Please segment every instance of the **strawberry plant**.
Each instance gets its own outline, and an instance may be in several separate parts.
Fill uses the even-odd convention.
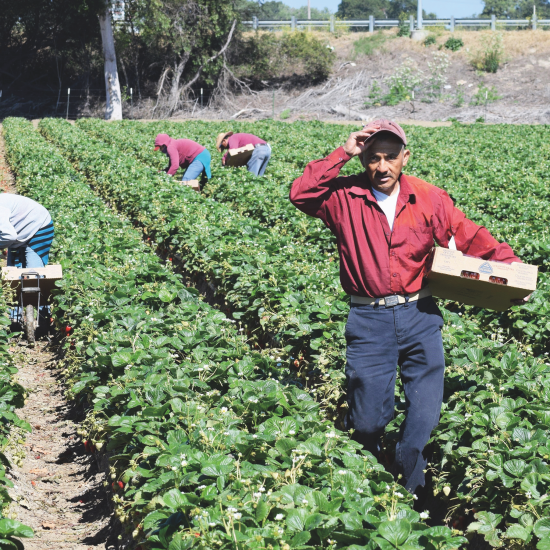
[[[429,527],[411,507],[413,500],[373,458],[327,420],[314,395],[289,376],[289,371],[278,349],[252,350],[242,324],[203,302],[194,288],[185,286],[170,264],[163,265],[132,223],[109,209],[92,191],[84,178],[24,120],[8,118],[3,124],[9,161],[21,192],[41,202],[51,211],[59,229],[51,255],[64,266],[65,279],[59,282],[52,307],[58,327],[71,326],[75,346],[64,343],[64,371],[70,395],[90,406],[80,434],[98,452],[108,451],[116,515],[136,542],[149,548],[271,548],[283,550],[306,547],[402,548],[407,549],[458,548],[466,540],[444,527]],[[195,198],[183,192],[181,197],[192,202]]]
[[[333,412],[340,396],[344,356],[343,327],[347,310],[346,298],[340,294],[333,237],[318,223],[296,212],[287,202],[288,187],[309,160],[323,156],[343,142],[349,130],[333,124],[234,123],[231,129],[258,133],[275,147],[267,178],[254,179],[243,170],[226,170],[216,166],[203,198],[180,187],[179,183],[155,172],[166,160],[151,151],[152,139],[157,132],[181,133],[208,146],[216,134],[227,126],[220,123],[151,123],[80,121],[77,129],[62,121],[42,121],[41,129],[97,191],[137,227],[154,250],[198,284],[209,282],[231,323],[210,331],[222,337],[237,333],[238,349],[254,359],[245,370],[212,371],[198,365],[191,386],[193,403],[180,410],[171,408],[175,422],[185,422],[185,437],[197,430],[189,442],[202,453],[219,456],[211,479],[242,475],[242,460],[273,469],[272,457],[279,462],[275,474],[291,471],[299,455],[316,481],[299,479],[300,486],[328,482],[312,454],[290,452],[263,439],[262,423],[281,416],[277,408],[259,408],[274,391],[293,401],[285,392],[289,383]],[[540,288],[529,303],[500,314],[443,302],[447,374],[441,422],[431,439],[436,451],[430,465],[436,508],[448,507],[448,519],[456,529],[484,537],[492,546],[549,547],[547,494],[548,424],[548,313],[548,189],[544,182],[549,145],[546,130],[527,127],[456,127],[435,129],[408,128],[413,158],[406,170],[446,189],[471,219],[487,226],[496,237],[507,240],[524,260],[541,265]],[[182,479],[204,476],[201,491],[213,491],[201,457],[179,450],[180,440],[171,441],[173,451],[167,451],[154,416],[146,423],[156,426],[140,446],[130,432],[145,428],[142,420],[128,421],[125,414],[108,426],[119,394],[110,390],[115,381],[134,390],[129,402],[139,407],[158,407],[150,401],[141,405],[143,382],[134,369],[149,364],[143,357],[140,337],[131,345],[145,317],[130,318],[117,325],[117,337],[108,345],[88,343],[78,331],[88,312],[68,289],[56,298],[74,332],[75,348],[69,354],[79,357],[85,352],[94,365],[93,374],[69,370],[75,392],[95,404],[86,426],[99,451],[103,445],[141,450],[146,445],[151,480],[139,494],[150,508],[119,511],[126,520],[148,513],[157,521],[194,511],[192,499],[174,493],[175,501],[155,500],[156,489],[166,472],[157,463],[170,464]],[[135,302],[137,283],[117,279],[135,265],[115,256],[106,269],[93,262],[100,289],[111,276],[120,295],[97,303],[117,319],[117,310]],[[276,486],[256,485],[238,497],[244,505],[249,497],[254,513],[226,503],[231,509],[219,524],[235,545],[240,543],[241,522],[248,514],[258,520],[255,494],[272,493],[285,501]],[[388,528],[379,523],[367,543],[394,547],[425,542],[411,539],[406,522]],[[173,337],[170,320],[171,299],[157,305],[155,338]],[[299,423],[273,428],[288,440],[305,429],[299,422],[305,412],[283,407],[282,417]],[[45,158],[57,158],[56,164],[84,189],[86,183],[52,147],[40,142]],[[175,377],[167,363],[147,383],[145,395],[160,388],[170,402],[161,372]],[[388,449],[402,422],[403,396],[399,390],[396,396],[396,418],[388,428]],[[317,545],[318,530],[305,542],[304,529],[282,543],[274,540],[268,544]],[[203,523],[188,525],[187,539],[209,546]],[[265,518],[288,530],[287,508],[278,506]],[[122,481],[126,493],[138,474],[129,473],[120,479],[121,470],[114,464],[113,481]],[[231,443],[233,462],[223,463],[234,425],[246,436]],[[43,161],[32,170],[33,179],[47,177],[50,163]],[[195,396],[198,389],[221,392],[206,404]],[[351,539],[328,537],[324,545],[354,545]],[[441,531],[443,539],[433,546],[456,545],[458,540],[446,542],[449,531]],[[85,248],[90,248],[88,227],[78,238]],[[20,170],[23,174],[29,153],[21,148]],[[526,142],[539,156],[521,153]],[[35,143],[37,137],[28,127],[24,137]],[[320,506],[299,514],[325,514]],[[142,463],[137,462],[128,469],[141,474]],[[359,165],[349,162],[344,172],[357,171]],[[130,225],[127,239],[140,237]],[[308,437],[326,433],[317,426]],[[119,227],[109,218],[108,233]],[[247,545],[253,545],[252,531],[245,536]],[[249,434],[261,447],[249,447]],[[95,205],[87,211],[110,212]],[[263,388],[266,382],[277,384],[274,390]],[[151,535],[166,544],[166,535]],[[310,440],[322,449],[322,438]],[[127,379],[126,366],[136,380]],[[82,296],[90,285],[81,283]],[[265,530],[256,535],[266,542]],[[289,507],[299,507],[299,496]]]
[[[497,238],[508,240],[524,260],[541,265],[541,289],[526,306],[516,307],[502,314],[446,303],[444,331],[448,366],[444,414],[432,441],[438,445],[441,458],[433,461],[434,491],[442,501],[458,500],[459,506],[453,514],[457,526],[482,534],[492,545],[501,546],[508,539],[529,546],[537,537],[541,548],[546,544],[545,469],[547,426],[540,422],[545,413],[533,416],[533,408],[545,411],[546,396],[524,385],[527,379],[545,388],[548,329],[547,263],[548,259],[548,190],[544,183],[547,153],[549,147],[546,132],[530,127],[454,127],[450,129],[408,128],[413,157],[407,171],[447,189],[471,219],[488,227]],[[305,258],[304,249],[312,239],[311,253],[322,262],[330,262],[333,242],[315,223],[293,210],[286,199],[289,185],[309,160],[321,157],[343,142],[348,132],[338,126],[311,124],[284,125],[272,123],[258,123],[251,126],[242,123],[237,129],[260,134],[274,145],[275,154],[267,178],[254,179],[243,171],[228,171],[215,167],[215,176],[207,187],[206,194],[226,204],[246,218],[254,218],[265,228],[273,229],[291,238],[296,259]],[[143,124],[121,123],[118,128],[98,121],[80,121],[79,126],[89,133],[153,166],[159,160],[150,153],[149,145],[155,133],[162,131],[174,134],[183,132],[206,145],[222,127],[217,123],[157,123]],[[518,150],[526,140],[539,151],[540,155],[526,158]],[[518,190],[517,174],[522,174],[520,194]],[[304,141],[304,135],[315,135],[315,139]],[[519,455],[524,464],[512,463]],[[351,162],[345,170],[357,170]],[[401,420],[398,415],[394,425],[395,430]],[[294,303],[287,301],[284,306],[290,309]],[[495,192],[496,181],[503,182]],[[522,476],[534,475],[527,482]],[[495,452],[498,457],[488,464]],[[538,485],[542,492],[532,489]]]
[[[22,548],[19,538],[33,537],[33,530],[17,521],[9,512],[9,505],[13,501],[7,490],[14,486],[9,473],[11,466],[9,460],[3,452],[8,446],[15,451],[13,460],[17,465],[21,465],[23,452],[22,448],[24,433],[32,431],[29,423],[19,418],[16,413],[16,409],[23,407],[28,392],[17,381],[17,369],[14,364],[13,356],[10,352],[10,340],[18,335],[10,332],[9,306],[11,291],[8,286],[3,286],[0,295],[0,546]]]

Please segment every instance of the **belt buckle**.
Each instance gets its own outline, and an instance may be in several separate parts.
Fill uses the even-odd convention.
[[[387,297],[384,299],[386,308],[390,308],[395,306],[399,304],[399,299],[397,295],[394,295]]]

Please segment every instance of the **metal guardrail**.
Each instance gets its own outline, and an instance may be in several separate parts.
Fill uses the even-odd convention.
[[[299,20],[294,16],[289,20],[262,21],[254,17],[252,21],[243,21],[244,25],[255,29],[273,29],[289,27],[293,30],[306,27],[328,27],[331,32],[335,32],[336,27],[367,27],[371,33],[376,29],[398,27],[402,23],[396,19],[376,19],[372,16],[365,20],[336,20],[334,16],[327,20]],[[423,19],[419,22],[411,15],[408,24],[410,31],[432,26],[444,26],[453,32],[456,27],[489,27],[494,31],[497,27],[528,27],[536,30],[538,26],[550,26],[550,19],[498,19],[494,16],[484,19],[459,19],[452,17],[445,19]]]

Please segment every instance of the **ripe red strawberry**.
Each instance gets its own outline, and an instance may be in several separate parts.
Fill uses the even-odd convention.
[[[70,326],[66,326],[65,328],[65,332],[68,336],[71,333],[72,329],[72,327]]]
[[[299,366],[299,361],[296,359],[294,362],[295,367],[298,368]]]
[[[118,487],[121,489],[125,488],[124,487],[124,483],[122,481],[118,481]]]

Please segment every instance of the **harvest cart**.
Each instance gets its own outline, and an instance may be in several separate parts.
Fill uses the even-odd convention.
[[[62,279],[62,267],[54,264],[41,268],[30,268],[2,267],[3,280],[9,281],[16,294],[18,307],[12,310],[12,320],[19,323],[24,329],[29,343],[35,342],[35,333],[39,325],[40,307],[47,304],[51,291],[54,287],[56,281]]]

